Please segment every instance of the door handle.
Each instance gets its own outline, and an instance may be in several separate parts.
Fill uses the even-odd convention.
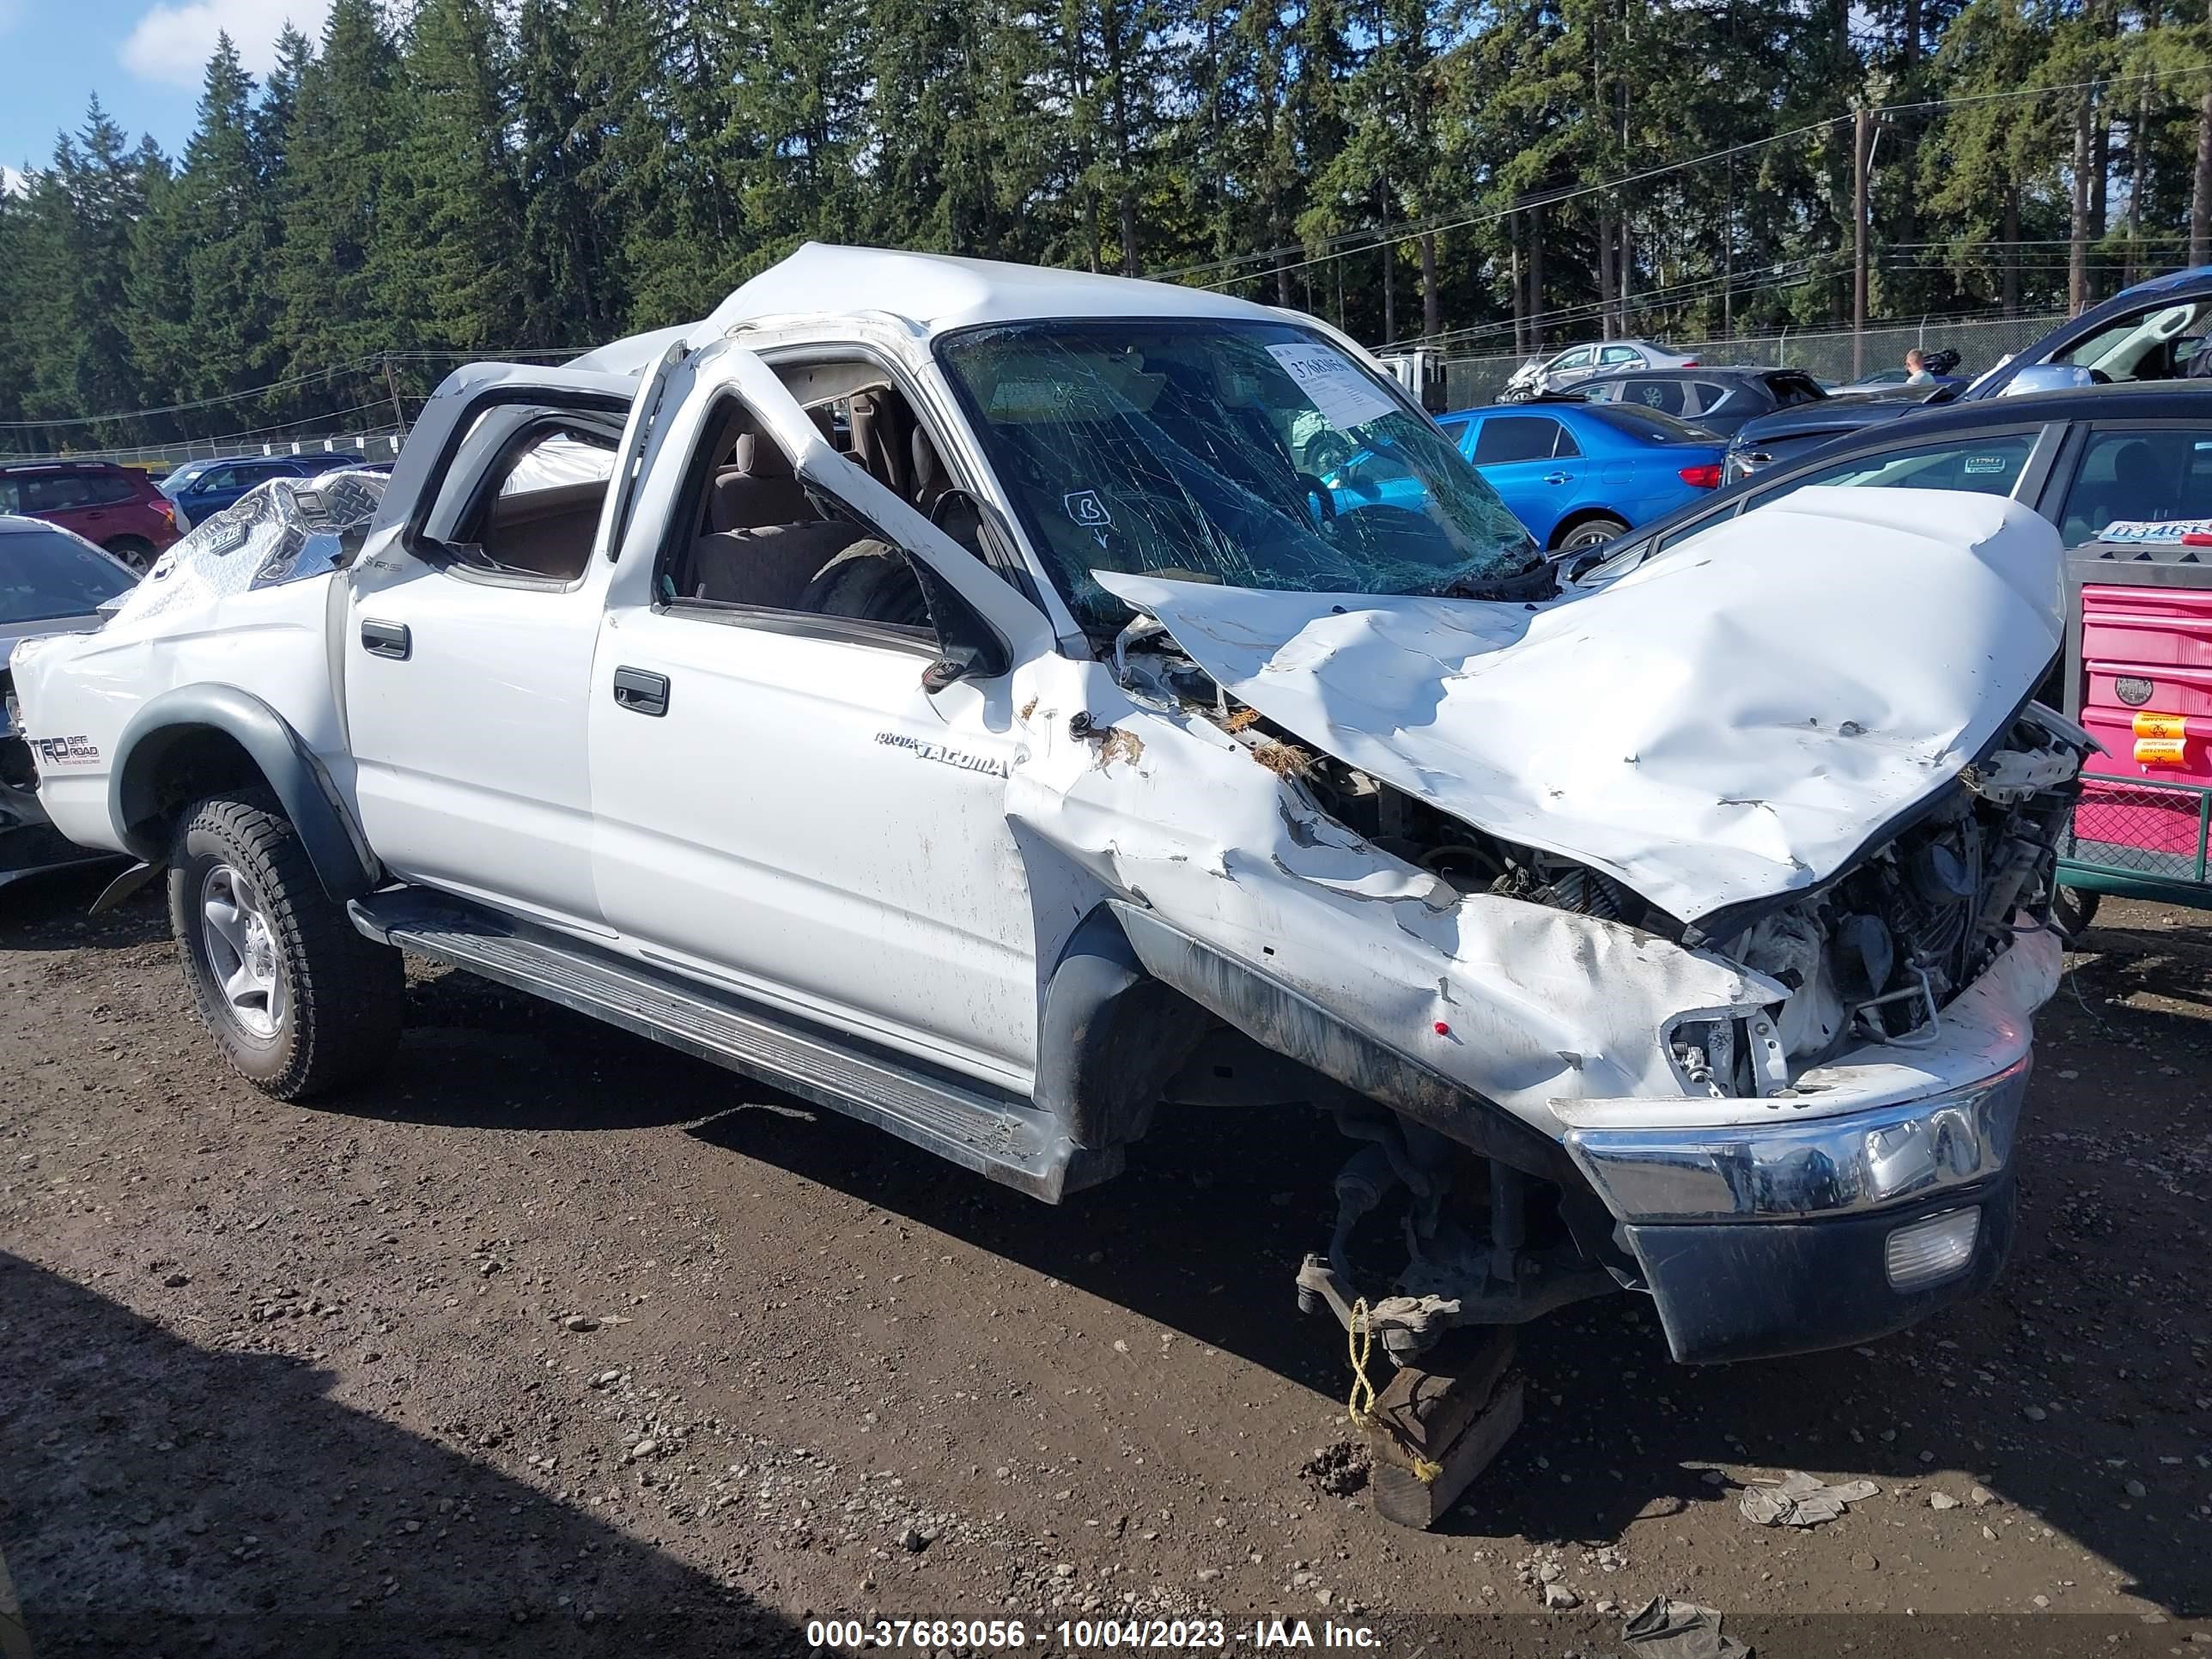
[[[362,646],[368,654],[398,660],[406,660],[411,656],[411,635],[407,624],[365,618],[361,622],[360,633]]]
[[[1565,484],[1572,481],[1572,475],[1565,472],[1553,472],[1543,477],[1542,482],[1553,485]]]
[[[626,666],[618,666],[614,672],[612,691],[617,706],[639,714],[656,717],[665,716],[669,705],[670,681],[666,675]]]

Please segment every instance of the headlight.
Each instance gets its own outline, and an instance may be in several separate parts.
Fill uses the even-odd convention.
[[[1674,1129],[1613,1127],[1571,1130],[1565,1139],[1570,1152],[1614,1214],[1630,1223],[1784,1219],[1871,1211],[1994,1177],[2008,1164],[2029,1067],[2024,1060],[2007,1072],[1968,1088],[1879,1109],[1823,1118]]]

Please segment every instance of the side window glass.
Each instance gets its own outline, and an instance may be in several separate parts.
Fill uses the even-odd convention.
[[[1653,551],[1664,551],[1720,523],[1734,514],[1732,510],[1707,515],[1692,521],[1659,538],[1653,545]]]
[[[10,478],[0,478],[0,513],[14,514],[24,511],[23,492],[19,480]]]
[[[113,505],[134,500],[137,493],[130,477],[118,474],[88,475],[85,478],[84,504],[89,506]]]
[[[1567,351],[1553,360],[1549,367],[1554,370],[1569,370],[1589,366],[1592,359],[1592,349],[1587,346]]]
[[[888,629],[926,643],[936,641],[922,585],[906,554],[838,501],[800,481],[791,456],[732,399],[708,420],[655,573],[655,588],[662,603],[808,616]],[[861,410],[861,441],[848,456],[865,470],[891,464],[887,434],[905,411],[902,398],[895,412],[884,405],[899,394],[885,390]],[[833,431],[824,410],[815,411],[817,426]],[[916,452],[908,445],[909,468]]]
[[[2063,539],[2069,548],[2088,540],[2117,520],[2160,521],[2212,516],[2212,427],[2155,430],[2106,430],[2092,434],[2068,489],[2060,523]]]
[[[1803,474],[1751,498],[1748,511],[1808,485],[1948,489],[2002,496],[2011,494],[2034,447],[2035,434],[2023,433],[1893,450],[1854,459]]]
[[[1562,434],[1559,422],[1547,417],[1526,416],[1492,416],[1484,420],[1473,456],[1474,465],[1482,466],[1550,459]]]
[[[476,544],[487,559],[503,569],[566,583],[580,578],[587,565],[614,464],[616,440],[595,430],[553,425],[531,430],[502,458],[495,489],[475,511],[472,532],[464,538]]]
[[[1553,453],[1553,457],[1561,459],[1577,458],[1582,454],[1579,446],[1573,435],[1563,423],[1553,422],[1555,428],[1555,439]]]
[[[2051,362],[2089,368],[2102,373],[2114,381],[2166,380],[2187,375],[2212,317],[2212,300],[2161,306],[2148,312],[2121,317],[2071,348],[2051,355]]]
[[[1685,396],[1686,387],[1683,382],[1656,380],[1637,380],[1628,383],[1622,400],[1670,415],[1679,416],[1687,412]]]
[[[65,473],[34,477],[26,481],[27,510],[34,513],[65,510],[83,505],[86,493],[81,476]]]
[[[1619,346],[1608,346],[1601,351],[1600,362],[1606,364],[1627,363],[1641,363],[1643,360],[1640,353],[1632,348]]]

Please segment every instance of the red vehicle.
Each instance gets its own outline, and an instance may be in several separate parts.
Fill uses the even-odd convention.
[[[174,506],[143,471],[108,462],[0,464],[0,514],[17,514],[46,520],[92,541],[143,574],[157,556],[179,538]]]

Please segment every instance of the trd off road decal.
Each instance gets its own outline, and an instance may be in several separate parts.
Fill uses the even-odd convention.
[[[31,738],[29,744],[41,764],[57,766],[95,764],[100,758],[100,751],[85,735],[76,735],[62,738]]]
[[[915,757],[964,770],[1003,778],[1011,777],[1011,767],[1007,762],[988,756],[977,754],[893,732],[883,731],[874,735],[877,744],[910,750]]]

